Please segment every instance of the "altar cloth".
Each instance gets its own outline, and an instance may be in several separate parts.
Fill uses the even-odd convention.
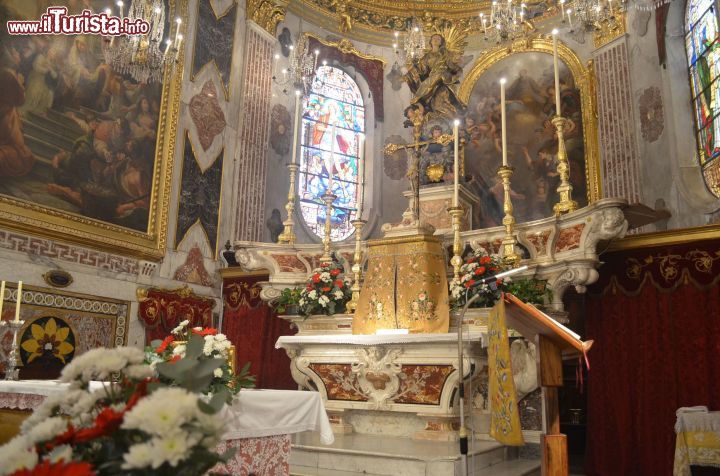
[[[318,431],[323,444],[331,444],[334,440],[334,435],[319,392],[283,390],[260,390],[242,390],[234,399],[232,404],[223,409],[223,418],[228,421],[227,430],[223,437],[228,440],[233,439],[270,436],[296,433],[306,431]]]
[[[720,468],[720,411],[713,412],[703,411],[697,408],[687,408],[688,412],[678,410],[675,430],[677,435],[673,471],[673,476],[691,476],[691,465],[702,466],[708,466]]]
[[[275,348],[284,348],[289,345],[326,344],[344,344],[368,346],[395,344],[416,344],[439,343],[446,343],[450,344],[458,341],[457,333],[434,333],[432,334],[402,334],[366,335],[358,334],[354,335],[346,334],[323,335],[287,336],[282,336],[276,341]],[[484,347],[486,343],[487,333],[479,331],[463,332],[463,338],[466,342],[473,341],[481,341]]]

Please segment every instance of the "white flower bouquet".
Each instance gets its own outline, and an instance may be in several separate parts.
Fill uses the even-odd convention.
[[[135,348],[121,347],[113,349],[93,349],[76,358],[63,369],[60,380],[70,384],[69,391],[48,397],[22,425],[21,434],[0,449],[0,475],[71,474],[75,476],[104,475],[192,475],[203,474],[218,463],[228,460],[214,451],[223,431],[223,422],[217,413],[224,403],[221,398],[211,399],[208,404],[193,389],[165,387],[154,377],[154,370],[144,363],[144,351]],[[105,383],[101,389],[90,390],[89,381],[106,378],[117,376],[116,381]],[[193,377],[202,380],[210,378],[213,368],[201,372],[195,371]]]

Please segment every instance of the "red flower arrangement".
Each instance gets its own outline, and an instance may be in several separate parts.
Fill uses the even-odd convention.
[[[462,307],[475,295],[480,294],[479,298],[470,307],[492,307],[506,288],[502,280],[497,280],[492,286],[486,283],[476,286],[479,281],[502,272],[506,267],[499,256],[489,255],[483,250],[478,250],[465,259],[460,269],[460,281],[453,280],[450,284],[450,300],[452,308],[457,309]]]
[[[322,263],[320,267],[315,269],[309,277],[305,288],[301,291],[298,305],[302,314],[308,316],[314,314],[331,315],[344,312],[346,303],[351,299],[350,281],[343,279],[342,272],[342,267],[333,261],[332,263]]]

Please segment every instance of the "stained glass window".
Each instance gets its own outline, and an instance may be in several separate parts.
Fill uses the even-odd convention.
[[[337,196],[331,217],[331,240],[340,242],[353,234],[354,230],[350,222],[355,218],[362,186],[358,179],[358,162],[360,137],[365,132],[365,110],[361,92],[353,79],[341,69],[329,66],[320,66],[317,71],[309,95],[305,98],[301,134],[301,153],[298,190],[301,213],[307,225],[319,237],[323,238],[326,215],[326,209],[322,197],[332,182],[331,192]]]
[[[718,116],[720,112],[720,84],[717,80],[720,75],[720,50],[718,43],[718,18],[715,0],[688,0],[686,15],[686,33],[685,42],[688,59],[692,98],[694,108],[699,160],[702,167],[706,183],[713,194],[720,197],[720,183],[719,176],[716,172],[720,166],[720,120]]]

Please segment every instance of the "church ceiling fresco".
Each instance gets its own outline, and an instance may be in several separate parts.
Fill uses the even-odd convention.
[[[34,36],[8,36],[0,41],[0,143],[0,219],[10,226],[83,243],[155,258],[164,249],[167,224],[167,193],[171,176],[177,118],[182,61],[158,83],[139,83],[129,76],[118,72],[103,60],[101,35],[40,35]],[[0,20],[37,19],[47,6],[44,1],[10,0],[2,4]],[[108,3],[91,1],[89,6],[99,11]],[[182,17],[187,4],[181,1]]]
[[[436,27],[447,26],[448,22],[471,32],[478,32],[483,28],[478,14],[482,11],[489,13],[491,8],[491,1],[453,0],[449,1],[431,0],[426,1],[418,0],[395,1],[383,0],[358,0],[350,2],[346,0],[301,0],[289,4],[289,10],[311,21],[335,25],[340,30],[352,36],[356,33],[357,27],[377,32],[405,31],[411,23],[413,17],[418,17],[428,31]],[[527,6],[527,19],[550,17],[558,13],[554,2],[546,0],[529,0],[525,2]]]

